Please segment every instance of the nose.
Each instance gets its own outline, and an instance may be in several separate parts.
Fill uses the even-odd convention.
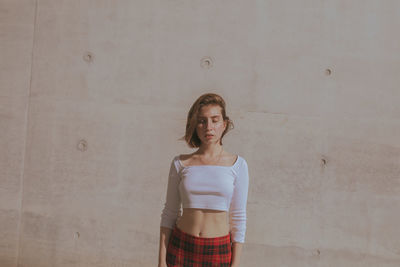
[[[212,129],[214,127],[212,123],[207,121],[206,127],[207,131],[208,129]]]

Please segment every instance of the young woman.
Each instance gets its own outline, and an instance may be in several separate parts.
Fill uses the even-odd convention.
[[[248,167],[245,159],[240,156],[229,153],[222,148],[222,138],[233,124],[226,114],[224,100],[217,94],[208,93],[199,97],[192,106],[188,114],[185,134],[184,138],[189,146],[198,150],[192,154],[175,156],[171,162],[168,180],[166,199],[161,215],[160,230],[159,267],[192,267],[215,266],[238,267],[245,237],[246,225],[246,210],[249,181]],[[183,209],[179,209],[181,204]]]

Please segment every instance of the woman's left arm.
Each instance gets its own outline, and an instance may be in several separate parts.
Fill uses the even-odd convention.
[[[249,175],[247,162],[243,159],[241,166],[238,170],[233,193],[232,200],[229,212],[230,222],[230,228],[232,235],[232,254],[231,267],[239,267],[240,260],[242,252],[243,245],[245,240],[246,227],[247,215],[246,210],[248,193],[249,183]]]
[[[232,256],[231,267],[239,267],[240,259],[242,251],[243,245],[243,243],[237,242],[233,242],[232,249]]]

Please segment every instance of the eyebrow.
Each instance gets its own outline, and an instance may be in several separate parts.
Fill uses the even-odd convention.
[[[211,116],[211,118],[220,117],[220,115],[214,115],[216,116]],[[197,117],[200,118],[205,118],[207,117],[201,116]]]

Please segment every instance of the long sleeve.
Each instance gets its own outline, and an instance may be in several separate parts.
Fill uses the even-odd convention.
[[[160,225],[161,226],[173,229],[175,223],[178,216],[180,212],[181,201],[178,188],[180,180],[180,178],[175,165],[175,157],[170,164],[170,169],[168,179],[167,192],[163,210],[162,211]]]
[[[230,206],[229,216],[230,228],[232,236],[232,242],[238,242],[243,243],[245,242],[246,224],[247,217],[246,214],[247,199],[248,195],[249,179],[248,167],[247,162],[243,159],[242,163],[237,172],[237,176],[234,185],[234,189],[232,198]]]

